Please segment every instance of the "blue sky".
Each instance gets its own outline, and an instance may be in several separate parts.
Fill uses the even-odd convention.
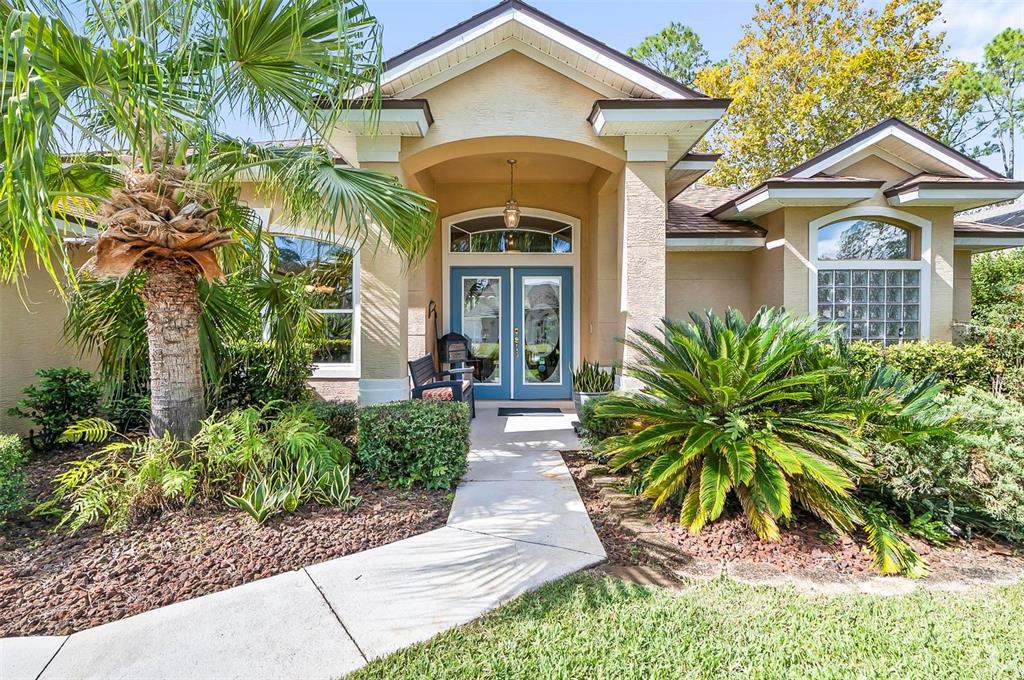
[[[755,2],[740,0],[533,0],[530,4],[581,31],[622,51],[638,43],[647,35],[655,33],[671,21],[679,21],[692,27],[699,33],[713,59],[724,58],[741,34],[743,24],[751,18]],[[368,5],[383,25],[385,56],[392,56],[495,4],[497,0],[367,0]],[[980,60],[982,47],[1006,26],[1024,27],[1024,0],[946,0],[943,4],[943,24],[939,28],[946,30],[951,57],[973,60]]]

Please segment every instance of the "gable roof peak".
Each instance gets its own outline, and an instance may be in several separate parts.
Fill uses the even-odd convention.
[[[944,167],[953,170],[951,174],[978,179],[1006,179],[1002,175],[963,153],[943,143],[919,129],[896,117],[890,117],[853,135],[837,145],[817,154],[806,161],[783,173],[781,177],[804,178],[819,173],[847,158],[875,145],[884,139],[895,137],[903,144]],[[928,168],[921,167],[921,172],[929,172]]]
[[[382,88],[423,63],[429,63],[432,56],[442,56],[464,46],[481,31],[487,33],[508,21],[516,21],[533,31],[590,61],[609,69],[625,80],[634,83],[644,91],[643,97],[664,98],[705,98],[705,95],[636,60],[600,41],[579,31],[521,0],[500,0],[498,3],[387,60],[384,64],[384,72],[381,82]]]

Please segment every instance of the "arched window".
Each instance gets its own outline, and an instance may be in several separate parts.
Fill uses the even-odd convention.
[[[925,335],[923,321],[926,298],[923,292],[929,272],[927,263],[921,255],[921,239],[911,228],[871,215],[851,215],[843,219],[822,218],[811,223],[811,258],[816,271],[812,273],[812,306],[821,324],[835,324],[849,341],[870,340],[886,344],[919,339]]]
[[[278,234],[273,237],[277,253],[277,274],[282,275],[300,275],[306,277],[305,290],[312,295],[315,307],[324,318],[324,336],[318,341],[314,350],[315,376],[325,374],[322,369],[350,366],[356,364],[355,343],[357,305],[356,262],[353,250],[347,247],[302,236]]]
[[[912,244],[910,232],[904,227],[874,219],[847,219],[818,228],[818,260],[910,260]]]
[[[544,253],[567,254],[572,253],[573,247],[572,225],[558,220],[524,214],[516,230],[510,230],[505,227],[502,214],[474,218],[451,224],[450,245],[450,253]]]

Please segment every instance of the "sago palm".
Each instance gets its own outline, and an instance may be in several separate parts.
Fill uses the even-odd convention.
[[[829,330],[816,328],[813,319],[796,319],[781,311],[762,309],[748,323],[737,311],[729,310],[724,319],[709,312],[706,318],[693,316],[693,324],[664,320],[664,338],[643,332],[626,342],[637,351],[642,360],[630,370],[644,384],[643,392],[616,394],[598,405],[599,414],[633,422],[632,432],[605,441],[601,452],[610,456],[613,468],[621,468],[642,459],[651,459],[646,472],[646,491],[659,505],[674,495],[682,498],[681,522],[695,532],[722,514],[729,493],[735,493],[752,528],[761,538],[777,540],[780,522],[789,519],[798,503],[841,531],[850,530],[860,519],[850,494],[869,464],[858,450],[855,414],[838,401],[825,406],[812,397],[836,369],[818,355],[829,338]]]
[[[280,198],[283,220],[316,229],[329,240],[337,229],[359,239],[384,238],[411,259],[420,256],[428,246],[433,223],[433,204],[384,173],[338,165],[321,140],[348,107],[346,94],[356,88],[375,93],[380,71],[380,31],[360,0],[96,0],[72,15],[62,14],[59,3],[0,0],[4,61],[0,89],[4,110],[0,142],[4,149],[0,179],[0,274],[5,281],[17,280],[33,257],[58,280],[68,262],[58,223],[87,215],[97,221],[99,232],[90,269],[95,275],[118,278],[140,270],[145,277],[138,292],[144,304],[151,379],[152,433],[187,437],[195,432],[204,412],[199,324],[202,301],[197,281],[218,279],[241,258],[260,249],[235,247],[236,240],[251,244],[261,239],[256,215],[239,201],[239,182],[252,182],[262,196]],[[226,110],[265,130],[285,123],[311,130],[308,145],[256,145],[231,135]],[[374,108],[373,99],[358,104]]]

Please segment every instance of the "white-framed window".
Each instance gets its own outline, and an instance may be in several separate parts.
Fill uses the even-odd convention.
[[[866,340],[888,344],[928,338],[931,266],[931,223],[919,217],[886,207],[848,208],[810,222],[810,312],[818,318],[820,324],[835,324],[849,341]]]
[[[303,275],[307,277],[306,290],[313,296],[315,308],[323,317],[323,337],[317,340],[314,349],[314,378],[336,378],[359,377],[359,254],[355,245],[344,242],[328,242],[302,230],[274,225],[270,231],[277,254],[276,273],[280,275]]]

